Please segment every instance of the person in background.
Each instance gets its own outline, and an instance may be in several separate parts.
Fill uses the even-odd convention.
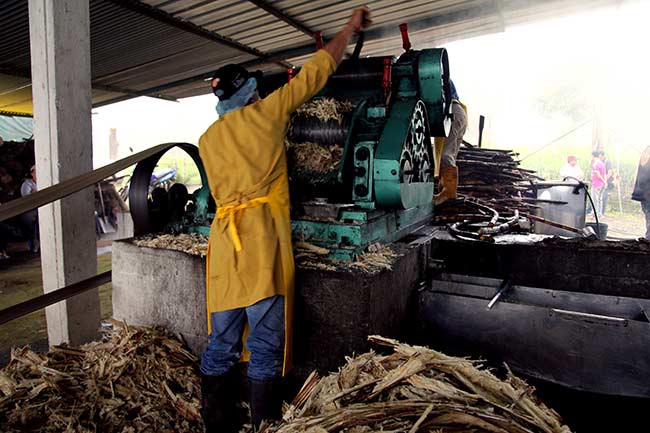
[[[21,196],[26,196],[31,194],[37,191],[36,168],[34,164],[30,169],[29,176],[26,177],[21,186]]]
[[[560,170],[560,178],[563,179],[570,178],[576,179],[581,182],[584,178],[584,174],[578,163],[577,157],[573,155],[569,155],[567,158],[567,162]]]
[[[9,241],[20,239],[20,231],[11,225],[4,222],[0,222],[0,260],[10,259],[10,257],[7,253],[7,249]],[[1,202],[0,206],[2,206]]]
[[[0,260],[8,259],[11,257],[7,253],[7,248],[10,237],[10,227],[4,223],[0,221]],[[1,207],[1,202],[0,205]]]
[[[14,185],[13,178],[4,168],[0,167],[0,203],[5,203],[17,198],[17,194],[18,190],[17,185]]]
[[[610,161],[606,159],[605,152],[601,150],[599,158],[605,163],[606,170],[606,174],[605,178],[607,183],[603,191],[601,215],[605,216],[606,212],[607,205],[609,193],[614,189],[615,183],[617,176],[617,172],[613,167]]]
[[[439,205],[449,200],[455,200],[457,196],[458,179],[459,175],[456,160],[465,133],[467,128],[467,109],[465,105],[460,102],[458,94],[454,84],[450,79],[453,118],[449,134],[444,140],[440,165],[440,174],[439,193],[434,196],[433,200],[435,205]]]
[[[648,146],[641,155],[638,167],[636,179],[631,199],[640,202],[642,210],[645,216],[646,230],[645,239],[650,240],[650,146]]]
[[[596,212],[600,215],[602,207],[602,203],[603,191],[607,184],[606,177],[606,167],[604,162],[600,158],[600,151],[594,151],[592,154],[591,188],[591,194],[594,205],[594,212]]]
[[[28,247],[31,253],[38,253],[39,249],[39,239],[38,211],[34,209],[23,214],[21,218],[28,238]],[[20,191],[22,197],[27,196],[37,191],[36,168],[34,164],[30,169],[30,174],[22,183]]]
[[[284,139],[291,114],[320,91],[343,58],[352,36],[370,25],[369,10],[363,7],[356,10],[345,27],[309,59],[293,79],[264,99],[259,99],[256,75],[235,64],[227,65],[216,71],[211,82],[212,91],[219,99],[216,107],[219,117],[199,139],[199,149],[211,191],[217,205],[217,213],[210,230],[206,275],[206,294],[209,341],[200,361],[202,404],[201,412],[207,433],[234,433],[240,430],[242,421],[237,418],[236,398],[238,387],[235,365],[242,357],[243,337],[247,326],[246,347],[250,353],[248,368],[251,416],[254,431],[259,430],[262,420],[278,420],[281,416],[280,380],[290,364],[294,273],[290,220],[288,175]]]

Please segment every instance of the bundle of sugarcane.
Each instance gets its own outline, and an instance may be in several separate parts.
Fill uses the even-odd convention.
[[[381,355],[371,352],[349,359],[339,372],[320,379],[314,373],[310,376],[297,396],[285,412],[282,423],[265,428],[267,433],[325,433],[416,432],[443,433],[447,432],[500,433],[570,433],[569,428],[563,425],[558,415],[535,398],[532,388],[508,371],[507,380],[501,380],[480,366],[478,362],[449,356],[423,347],[411,346],[373,335],[370,342],[393,349],[390,355]]]
[[[160,234],[148,235],[134,239],[133,242],[136,246],[160,249],[167,249],[181,251],[193,255],[198,255],[202,257],[206,256],[208,247],[208,237],[194,233],[189,234]]]
[[[202,432],[203,428],[199,412],[200,386],[196,359],[179,340],[162,329],[128,326],[115,322],[115,330],[110,332],[104,341],[90,343],[80,347],[53,346],[47,354],[36,353],[26,348],[13,350],[11,361],[0,373],[0,423],[3,432],[88,432],[93,431],[110,432]]]
[[[333,172],[337,170],[341,160],[343,147],[347,133],[348,119],[354,107],[350,101],[330,98],[317,98],[308,101],[296,110],[291,119],[285,143],[289,154],[289,169],[292,174],[303,173],[311,173],[324,174]]]
[[[478,199],[504,213],[511,212],[516,209],[522,211],[529,211],[535,208],[534,201],[530,200],[524,196],[530,189],[530,182],[539,178],[534,171],[525,169],[520,167],[520,161],[515,158],[519,155],[511,150],[503,150],[475,148],[461,148],[457,158],[457,163],[459,170],[459,178],[458,193],[463,196]]]
[[[340,164],[343,148],[337,144],[326,146],[311,142],[299,143],[293,143],[287,142],[288,153],[289,157],[289,165],[292,170],[305,172],[318,173],[329,173],[337,170]]]
[[[461,148],[457,158],[459,174],[458,194],[460,198],[467,201],[456,201],[448,202],[438,208],[433,222],[444,223],[450,223],[462,221],[482,221],[484,212],[476,209],[474,202],[478,202],[498,212],[501,217],[513,216],[516,210],[523,213],[533,213],[537,206],[537,199],[532,196],[531,182],[542,178],[535,175],[534,171],[526,169],[520,167],[520,161],[516,159],[518,154],[510,150],[503,150],[475,148]]]
[[[392,269],[392,263],[399,255],[390,248],[382,245],[373,245],[365,252],[356,256],[355,260],[351,261],[336,260],[328,257],[330,250],[304,241],[295,241],[294,246],[294,256],[297,267],[330,271],[342,270],[358,270],[368,273],[372,273]],[[132,241],[134,245],[141,247],[173,250],[203,257],[207,255],[208,237],[198,234],[159,234],[147,235],[136,238]]]
[[[329,271],[337,271],[337,263],[331,260],[327,257],[331,250],[303,241],[298,241],[293,243],[294,253],[294,257],[297,267],[301,268],[322,270]]]
[[[353,110],[354,106],[350,101],[331,98],[321,98],[309,100],[297,109],[295,114],[299,116],[304,116],[317,118],[324,122],[331,120],[335,120],[340,124],[342,124],[345,116]]]

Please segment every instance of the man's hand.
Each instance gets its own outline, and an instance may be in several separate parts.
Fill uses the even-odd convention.
[[[354,11],[350,19],[344,28],[329,42],[325,45],[324,50],[330,54],[337,64],[340,64],[345,50],[349,44],[350,39],[352,35],[368,28],[373,23],[370,19],[370,9],[364,6]]]
[[[348,23],[348,25],[352,27],[353,31],[357,33],[364,30],[372,25],[372,21],[370,15],[370,9],[366,5],[354,11]]]

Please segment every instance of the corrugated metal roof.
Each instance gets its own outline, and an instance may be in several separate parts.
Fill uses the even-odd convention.
[[[90,0],[92,78],[96,90],[93,101],[97,104],[144,94],[178,98],[206,93],[209,89],[203,80],[216,68],[227,63],[241,63],[268,71],[281,71],[286,64],[301,65],[314,49],[314,40],[305,33],[320,31],[325,38],[332,37],[346,21],[354,8],[366,4],[372,9],[374,27],[367,32],[363,55],[398,54],[402,49],[397,24],[408,22],[414,47],[431,47],[455,40],[502,31],[508,26],[535,21],[591,8],[617,4],[619,0],[428,0],[141,0]],[[28,2],[24,0],[3,0],[0,10],[0,73],[28,77],[30,72]],[[8,104],[10,92],[0,92],[0,106],[12,107]]]

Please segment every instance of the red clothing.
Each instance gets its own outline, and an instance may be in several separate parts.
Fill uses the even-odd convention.
[[[592,169],[591,184],[592,188],[603,188],[606,184],[604,180],[606,175],[606,166],[604,162],[598,159],[592,164]],[[600,173],[600,177],[599,177],[597,173]]]

